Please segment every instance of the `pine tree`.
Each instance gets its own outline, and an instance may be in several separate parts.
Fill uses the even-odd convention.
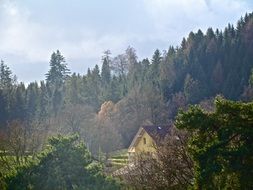
[[[2,89],[6,88],[5,89],[7,88],[8,90],[11,86],[13,81],[12,74],[12,73],[8,66],[3,63],[5,62],[1,60],[0,69],[0,88]]]
[[[44,81],[41,81],[40,86],[40,93],[39,97],[40,95],[39,102],[39,115],[40,119],[44,120],[45,119],[46,119],[49,113],[49,105],[50,101],[49,96],[49,91],[47,87],[47,86]]]
[[[50,69],[46,75],[46,79],[47,83],[48,83],[53,86],[57,86],[62,85],[62,84],[65,80],[69,73],[69,69],[67,68],[67,64],[65,63],[65,59],[61,54],[59,50],[55,51],[57,52],[53,52],[53,53],[51,56],[50,65]]]
[[[50,65],[50,69],[46,75],[46,81],[49,86],[51,93],[50,95],[51,101],[52,110],[55,116],[56,116],[62,106],[63,102],[64,92],[64,85],[63,85],[69,73],[69,69],[67,68],[67,64],[65,63],[65,59],[61,54],[59,50],[55,51],[57,52],[53,52],[53,54],[51,56]]]
[[[191,106],[187,112],[182,111],[178,114],[176,122],[176,127],[187,130],[192,134],[189,143],[188,149],[194,161],[195,189],[253,189],[253,183],[252,179],[253,169],[252,155],[253,149],[253,130],[252,126],[253,110],[253,103],[245,103],[229,101],[218,97],[215,102],[216,108],[214,112],[206,112],[198,106]]]
[[[111,72],[110,65],[110,61],[108,57],[104,57],[103,60],[102,68],[101,73],[101,77],[102,85],[106,85],[110,84],[111,78]]]
[[[29,84],[26,90],[26,99],[27,115],[27,119],[31,120],[36,118],[34,117],[37,116],[38,116],[39,108],[39,88],[37,82],[34,82]]]

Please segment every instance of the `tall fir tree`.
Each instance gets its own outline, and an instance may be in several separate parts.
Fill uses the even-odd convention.
[[[52,112],[54,113],[55,117],[61,108],[63,103],[64,89],[64,82],[68,76],[69,72],[69,68],[68,70],[67,65],[65,62],[65,59],[63,55],[61,54],[59,50],[55,51],[57,52],[53,52],[53,53],[51,56],[50,65],[50,69],[46,75],[46,81],[50,88],[51,92],[51,97]]]

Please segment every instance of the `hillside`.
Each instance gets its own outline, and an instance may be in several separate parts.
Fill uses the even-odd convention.
[[[27,138],[31,135],[40,136],[35,139],[38,146],[34,149],[39,149],[48,135],[59,133],[65,134],[72,133],[78,133],[85,140],[90,151],[96,154],[100,150],[106,153],[122,148],[126,148],[129,144],[140,125],[148,120],[155,124],[163,124],[173,120],[179,108],[185,108],[190,104],[205,103],[203,105],[212,106],[207,102],[218,94],[232,100],[250,100],[252,96],[252,89],[249,83],[253,61],[253,14],[249,13],[242,17],[235,26],[229,24],[223,31],[210,28],[204,33],[200,30],[189,33],[188,37],[183,39],[179,47],[170,47],[164,51],[156,50],[151,59],[138,60],[137,54],[133,47],[128,47],[125,52],[115,57],[110,57],[110,51],[106,51],[102,58],[102,67],[96,66],[92,69],[88,69],[87,74],[77,73],[70,74],[64,57],[58,50],[52,54],[50,61],[50,69],[45,76],[45,81],[37,82],[31,82],[27,87],[21,82],[17,82],[16,78],[5,63],[1,62],[0,75],[0,120],[1,134],[11,131],[14,126],[13,121],[17,122],[22,126],[22,130],[34,131],[34,135],[26,132]],[[37,135],[36,128],[40,131]]]

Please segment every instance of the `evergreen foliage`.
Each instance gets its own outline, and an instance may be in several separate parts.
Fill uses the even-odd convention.
[[[190,32],[189,36],[183,39],[180,47],[173,48],[171,45],[168,50],[162,53],[157,49],[154,53],[151,60],[145,59],[139,62],[134,48],[128,47],[124,53],[113,58],[109,50],[105,51],[102,60],[101,72],[97,64],[93,69],[88,69],[87,74],[83,75],[74,73],[70,76],[64,56],[58,50],[52,53],[50,63],[50,68],[46,75],[46,82],[42,81],[41,83],[33,82],[26,87],[21,83],[17,83],[16,80],[8,66],[2,60],[0,71],[0,90],[1,113],[0,125],[4,126],[6,122],[15,119],[25,120],[27,118],[31,119],[35,117],[57,115],[68,104],[88,105],[99,111],[101,105],[106,101],[112,101],[115,103],[130,97],[134,89],[140,88],[138,93],[143,94],[151,93],[165,104],[172,101],[172,98],[177,94],[183,93],[186,98],[186,104],[198,103],[204,99],[214,97],[218,94],[222,94],[226,98],[234,100],[239,100],[243,95],[251,96],[252,73],[251,75],[253,54],[251,53],[253,49],[252,41],[253,23],[253,14],[246,14],[243,18],[239,20],[237,26],[229,25],[222,31],[209,28],[205,35],[200,29],[196,33]],[[22,109],[22,114],[17,111]],[[250,97],[243,98],[249,100]]]
[[[215,112],[206,112],[197,106],[193,106],[186,112],[180,112],[176,121],[176,126],[181,129],[186,129],[192,133],[192,135],[188,147],[194,161],[195,187],[197,189],[252,189],[253,187],[252,177],[253,173],[253,119],[253,103],[247,103],[235,102],[217,98],[215,103],[216,107]]]
[[[119,188],[114,182],[106,179],[97,165],[92,164],[92,160],[87,149],[95,156],[128,146],[141,125],[147,121],[157,124],[165,124],[174,119],[179,109],[185,109],[191,104],[200,104],[211,110],[210,100],[217,95],[221,95],[227,99],[234,100],[253,101],[253,12],[241,18],[235,26],[229,24],[223,31],[210,28],[204,34],[201,30],[189,33],[188,37],[184,38],[179,47],[169,47],[167,51],[155,50],[151,59],[138,60],[137,54],[134,48],[129,47],[122,54],[112,57],[108,49],[102,57],[101,69],[97,64],[94,68],[89,68],[86,74],[80,73],[70,73],[64,57],[59,50],[52,53],[50,60],[50,68],[45,77],[45,81],[26,83],[18,82],[8,66],[2,60],[0,66],[0,151],[6,146],[4,141],[5,137],[16,145],[23,154],[29,153],[33,155],[41,150],[48,136],[60,133],[64,134],[77,133],[86,141],[87,148],[83,145],[75,146],[75,137],[67,138],[59,137],[50,140],[50,148],[39,157],[37,162],[21,169],[18,174],[8,179],[9,189],[60,189],[89,189],[103,187],[107,189]],[[252,189],[252,109],[252,103],[246,104],[238,103],[222,100],[217,100],[215,113],[207,113],[197,107],[192,107],[189,111],[178,116],[177,125],[181,128],[186,128],[195,134],[190,144],[190,150],[195,162],[195,180],[196,188],[203,189],[221,188],[246,189]],[[41,138],[43,142],[35,143],[32,151],[26,143],[30,140],[32,143]],[[15,130],[10,132],[8,126],[13,123],[22,123],[22,127],[16,125]],[[13,154],[10,148],[3,151]],[[18,140],[25,141],[19,145]],[[17,151],[18,157],[21,152]],[[0,175],[0,186],[2,181]]]
[[[65,134],[76,132],[86,141],[90,151],[96,155],[100,151],[107,153],[116,149],[127,147],[142,124],[146,121],[150,121],[154,124],[164,124],[174,119],[180,107],[184,109],[190,104],[198,104],[219,94],[228,99],[249,101],[253,99],[252,71],[253,65],[253,35],[253,14],[251,13],[239,20],[237,26],[229,25],[222,31],[209,28],[204,34],[200,29],[196,33],[190,32],[187,38],[183,38],[181,45],[177,47],[170,46],[168,51],[155,50],[151,60],[147,59],[139,60],[135,48],[129,47],[122,54],[112,57],[109,50],[105,52],[102,58],[101,68],[97,65],[93,68],[89,68],[86,74],[69,72],[64,56],[58,50],[52,53],[50,60],[50,70],[46,73],[45,81],[35,82],[28,84],[18,83],[8,66],[2,61],[0,67],[0,132],[6,133],[7,125],[15,120],[27,123],[37,123],[45,136],[59,132]]]
[[[76,144],[77,136],[73,136],[67,137],[60,136],[56,137],[52,137],[49,141],[49,145],[46,150],[40,153],[38,157],[36,162],[26,166],[17,171],[17,175],[11,176],[6,180],[8,189],[14,190],[17,189],[21,190],[34,189],[42,189],[49,190],[47,189],[62,190],[81,189],[85,190],[91,189],[98,190],[107,190],[120,189],[120,186],[113,180],[104,176],[101,171],[102,168],[98,164],[93,161],[91,156],[86,147],[82,144]]]

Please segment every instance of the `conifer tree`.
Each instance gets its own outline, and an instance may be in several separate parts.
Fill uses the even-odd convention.
[[[50,65],[50,69],[46,75],[46,81],[49,86],[50,90],[51,90],[51,94],[50,94],[52,110],[55,116],[56,116],[58,112],[62,106],[64,94],[63,84],[67,77],[69,73],[69,69],[67,68],[67,64],[65,63],[65,59],[61,54],[59,50],[55,51],[57,52],[53,52],[53,53],[51,56]]]

